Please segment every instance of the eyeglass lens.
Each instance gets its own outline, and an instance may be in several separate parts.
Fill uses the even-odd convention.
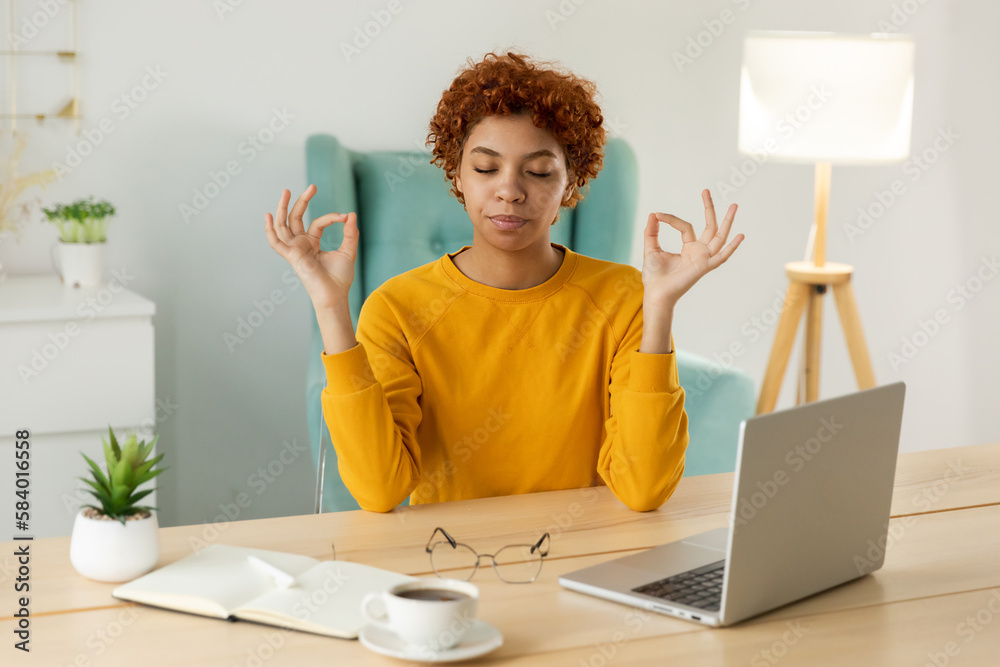
[[[542,559],[539,550],[531,551],[531,545],[513,545],[501,548],[493,557],[495,571],[502,580],[512,583],[526,583],[536,578],[541,569]],[[478,556],[471,548],[459,542],[454,548],[446,541],[433,543],[430,557],[433,569],[439,576],[456,579],[469,580],[475,572]]]

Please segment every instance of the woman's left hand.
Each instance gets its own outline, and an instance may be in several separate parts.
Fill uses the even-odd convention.
[[[703,276],[727,261],[744,239],[744,234],[738,234],[729,244],[725,245],[737,208],[735,203],[730,206],[721,224],[717,225],[714,205],[709,190],[705,189],[702,193],[705,210],[706,226],[700,238],[696,238],[693,225],[671,214],[651,213],[648,218],[644,236],[644,258],[642,272],[645,303],[661,305],[669,309]],[[680,254],[667,252],[660,247],[658,237],[660,222],[664,222],[681,232],[683,244]]]

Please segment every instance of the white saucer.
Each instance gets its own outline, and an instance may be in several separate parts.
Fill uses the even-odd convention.
[[[406,643],[391,631],[375,624],[369,624],[362,628],[359,634],[359,641],[368,648],[382,655],[408,660],[430,662],[446,662],[462,660],[481,656],[500,647],[503,643],[502,634],[492,625],[477,619],[472,624],[460,643],[449,649],[435,652],[415,647]]]

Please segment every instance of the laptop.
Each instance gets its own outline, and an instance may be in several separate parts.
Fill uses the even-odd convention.
[[[882,566],[888,529],[905,389],[902,381],[743,420],[740,427],[730,525],[566,574],[559,578],[560,585],[579,592],[713,626],[728,626],[871,573]]]

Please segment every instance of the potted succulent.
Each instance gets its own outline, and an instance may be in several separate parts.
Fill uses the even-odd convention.
[[[58,204],[52,209],[42,208],[48,220],[58,227],[60,239],[57,245],[59,260],[57,271],[65,284],[75,286],[98,285],[103,276],[107,218],[115,214],[115,207],[106,201],[93,202],[93,196],[66,205]]]
[[[163,457],[148,458],[157,440],[158,434],[149,444],[138,440],[134,432],[120,447],[109,424],[110,443],[103,440],[107,474],[95,462],[84,454],[93,479],[79,478],[92,488],[86,490],[97,499],[99,505],[83,505],[76,517],[70,542],[70,558],[75,569],[84,576],[98,581],[113,582],[127,581],[147,572],[154,567],[159,557],[158,523],[152,507],[137,504],[153,490],[137,491],[138,487],[160,474],[166,468],[154,469]]]

